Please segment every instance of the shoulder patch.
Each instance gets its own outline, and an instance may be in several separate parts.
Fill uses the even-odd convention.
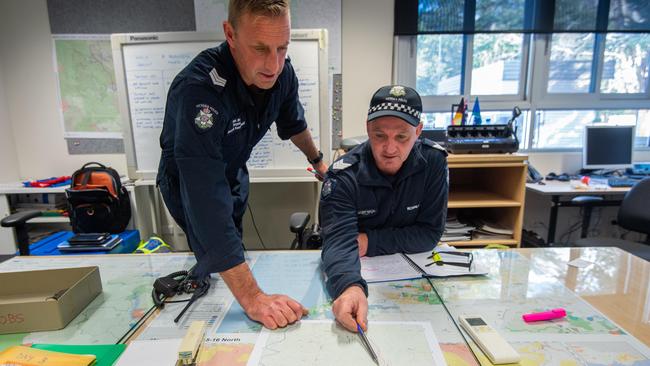
[[[429,147],[442,151],[446,156],[447,154],[447,153],[446,149],[434,141],[429,139],[423,138],[422,140],[422,144]]]
[[[194,119],[194,123],[199,130],[204,131],[210,129],[214,124],[216,116],[219,114],[216,109],[206,104],[197,104],[196,107],[198,111]]]
[[[217,68],[212,68],[212,69],[209,73],[209,75],[214,85],[222,87],[222,88],[225,87],[227,80],[219,75],[216,69]]]
[[[337,183],[336,179],[332,178],[328,178],[323,184],[321,194],[321,199],[325,200],[326,199],[330,196],[335,189]]]

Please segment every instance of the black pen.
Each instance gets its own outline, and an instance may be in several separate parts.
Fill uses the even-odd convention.
[[[377,356],[369,342],[359,323],[357,321],[357,329],[362,341],[362,342],[368,350],[374,362],[378,365],[379,365],[378,357]]]

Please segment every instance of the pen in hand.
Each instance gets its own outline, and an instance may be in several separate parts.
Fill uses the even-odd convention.
[[[359,323],[357,321],[357,330],[363,343],[369,352],[375,364],[379,365],[378,357],[377,356],[369,342]]]

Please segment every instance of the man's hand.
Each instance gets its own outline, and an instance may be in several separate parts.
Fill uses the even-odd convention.
[[[307,314],[307,310],[301,304],[285,295],[267,295],[259,288],[247,264],[244,262],[232,268],[219,273],[228,286],[235,297],[246,313],[252,320],[260,322],[266,327],[270,329],[274,329],[288,325],[297,321]]]
[[[241,304],[248,316],[253,320],[260,322],[267,328],[272,329],[281,328],[300,320],[308,311],[301,304],[287,296],[283,295],[268,295],[260,292],[251,299]]]
[[[366,255],[367,254],[368,244],[368,239],[367,234],[363,233],[359,233],[357,239],[359,251],[359,256],[362,257]]]
[[[333,303],[332,310],[337,321],[344,327],[350,331],[357,332],[357,322],[365,332],[367,329],[367,323],[368,303],[364,292],[359,286],[353,285],[345,290]]]
[[[328,165],[323,161],[322,161],[317,164],[313,165],[314,171],[315,169],[318,174],[317,176],[316,174],[316,178],[321,181],[323,181],[323,180],[326,175],[328,169]]]

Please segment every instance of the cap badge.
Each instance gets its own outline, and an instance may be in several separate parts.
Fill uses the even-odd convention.
[[[400,97],[405,96],[406,92],[404,87],[402,86],[393,86],[390,91],[389,94],[397,98]]]

